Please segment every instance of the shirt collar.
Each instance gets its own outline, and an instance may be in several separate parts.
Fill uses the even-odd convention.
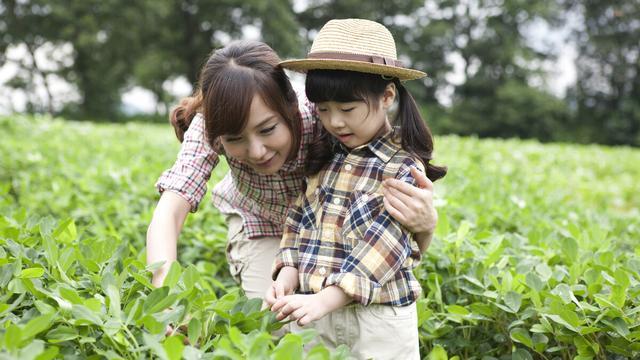
[[[391,130],[382,135],[375,138],[368,143],[352,149],[349,149],[332,136],[331,135],[331,140],[334,150],[339,150],[345,153],[355,153],[368,150],[385,163],[389,162],[394,155],[401,149],[400,130],[398,127],[393,127]]]

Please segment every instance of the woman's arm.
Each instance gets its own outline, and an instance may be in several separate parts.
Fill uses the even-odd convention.
[[[432,239],[435,227],[438,219],[438,215],[433,203],[433,184],[426,176],[426,175],[417,169],[412,167],[411,174],[416,181],[416,187],[397,179],[388,179],[383,182],[384,205],[386,210],[398,221],[414,234],[417,243],[421,252],[426,251]]]
[[[162,261],[166,261],[153,275],[152,284],[157,287],[161,286],[171,265],[177,258],[177,241],[185,220],[191,208],[190,203],[179,195],[170,191],[163,192],[154,212],[152,219],[147,232],[147,264],[151,264]]]

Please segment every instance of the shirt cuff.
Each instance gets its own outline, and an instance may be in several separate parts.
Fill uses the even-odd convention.
[[[199,201],[192,195],[186,192],[181,191],[170,187],[166,187],[161,183],[157,183],[155,186],[160,194],[166,191],[169,191],[176,194],[186,200],[190,205],[190,212],[195,213],[197,210],[199,205]]]
[[[272,274],[272,279],[276,280],[280,270],[284,267],[287,266],[298,268],[298,253],[297,249],[293,248],[283,248],[277,254],[273,265]]]
[[[339,273],[331,273],[326,279],[324,287],[326,287],[334,285],[339,287],[356,302],[366,306],[376,301],[380,297],[381,289],[380,285],[364,277],[348,272],[341,272]]]

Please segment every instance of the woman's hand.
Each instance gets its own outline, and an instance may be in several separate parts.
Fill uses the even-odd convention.
[[[416,180],[417,185],[413,186],[405,182],[395,179],[387,179],[383,181],[383,199],[386,210],[398,221],[402,224],[410,231],[415,234],[421,251],[425,251],[430,241],[438,219],[437,212],[433,204],[433,183],[420,171],[412,167],[411,174]]]

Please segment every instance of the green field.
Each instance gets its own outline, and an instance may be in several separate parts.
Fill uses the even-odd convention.
[[[146,229],[158,197],[153,185],[160,173],[171,165],[180,147],[169,126],[140,124],[107,125],[15,116],[0,119],[0,359],[110,358],[258,358],[287,359],[303,358],[300,347],[312,334],[271,337],[268,331],[278,326],[257,302],[244,299],[228,274],[224,255],[225,227],[208,194],[199,211],[189,217],[179,243],[180,264],[173,267],[163,288],[152,289],[144,252]],[[552,144],[515,140],[484,140],[449,136],[436,138],[436,163],[449,166],[449,174],[436,184],[436,203],[440,217],[435,238],[417,273],[426,295],[418,304],[422,354],[427,359],[638,359],[640,353],[640,149]],[[315,359],[345,358],[345,353],[329,354],[324,348],[316,348],[306,356]],[[164,330],[167,323],[185,325],[183,332],[165,338]],[[222,177],[227,166],[221,165],[212,176],[212,182]]]

